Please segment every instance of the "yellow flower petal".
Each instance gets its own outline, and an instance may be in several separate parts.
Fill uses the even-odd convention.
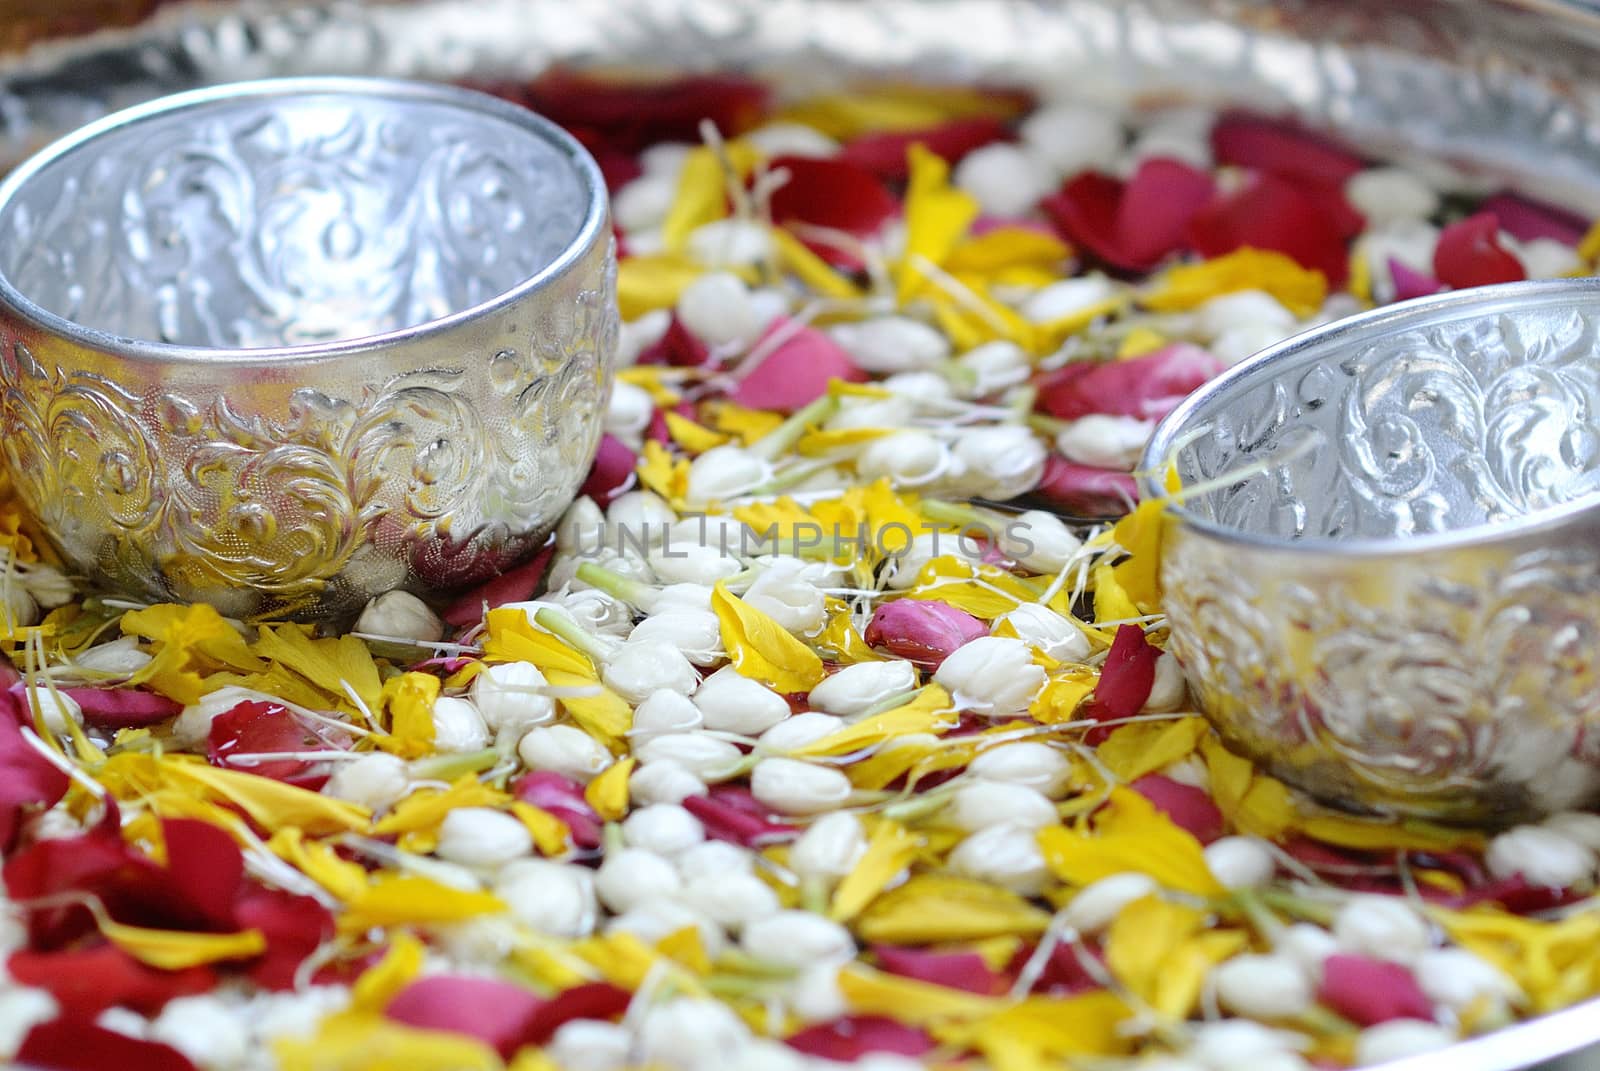
[[[350,1006],[354,1011],[380,1013],[386,1009],[391,1000],[419,975],[424,964],[426,950],[422,942],[409,933],[401,932],[392,939],[382,959],[362,972],[352,987]]]
[[[269,849],[339,899],[348,901],[357,897],[364,891],[368,883],[367,871],[358,864],[341,857],[329,846],[319,841],[305,839],[300,829],[291,826],[280,829],[267,841]]]
[[[1131,1051],[1132,1041],[1117,1028],[1133,1013],[1119,997],[1107,991],[1095,991],[1062,998],[1030,997],[973,1023],[935,1028],[935,1036],[946,1043],[979,1049],[996,1071],[1014,1071],[1019,1068],[1055,1071],[1075,1056],[1122,1054]]]
[[[1130,304],[1131,298],[1125,295],[1117,295],[1057,319],[1033,325],[1034,341],[1031,351],[1039,355],[1047,354],[1059,349],[1068,338],[1080,333],[1102,318],[1113,316],[1121,312]]]
[[[1053,872],[1071,885],[1085,886],[1101,878],[1128,871],[1144,873],[1168,889],[1205,897],[1219,895],[1224,891],[1208,869],[1199,840],[1163,815],[1145,798],[1127,788],[1112,788],[1107,806],[1098,816],[1092,833],[1059,826],[1046,828],[1038,834],[1039,846]]]
[[[784,416],[770,411],[745,407],[732,402],[718,401],[707,403],[705,409],[712,428],[736,437],[747,446],[762,438],[782,424]]]
[[[339,931],[348,934],[358,934],[375,927],[452,923],[487,914],[501,914],[507,906],[496,897],[487,893],[457,889],[422,877],[407,875],[385,874],[378,877],[338,918]]]
[[[580,687],[594,689],[591,695],[566,695],[558,699],[559,705],[575,723],[614,752],[619,753],[625,749],[625,735],[632,725],[632,710],[628,703],[613,691],[601,685],[594,677],[552,669],[547,671],[547,678],[553,686],[575,689]]]
[[[949,186],[949,164],[919,143],[909,149],[910,175],[905,202],[906,241],[904,253],[895,270],[898,303],[903,305],[925,288],[928,283],[921,262],[942,265],[979,215],[979,204],[970,194]]]
[[[1135,723],[1117,727],[1096,750],[1097,759],[1122,781],[1129,782],[1159,770],[1192,754],[1208,731],[1207,721],[1199,717],[1187,717],[1171,721]]]
[[[518,799],[509,805],[510,812],[519,819],[529,831],[540,853],[548,857],[561,855],[568,849],[570,830],[566,823],[549,812]]]
[[[118,923],[107,919],[97,921],[101,934],[132,957],[150,966],[165,970],[178,970],[220,961],[249,958],[263,953],[268,946],[260,930],[253,929],[232,933],[206,933],[153,929]]]
[[[512,606],[489,610],[485,618],[486,634],[483,645],[485,659],[489,661],[517,661],[530,662],[546,673],[558,671],[597,680],[593,664],[588,657],[557,637],[535,626],[521,609]]]
[[[865,661],[884,660],[882,656],[868,646],[855,624],[853,615],[848,605],[841,600],[829,597],[825,602],[827,623],[814,639],[814,646],[835,661],[850,664]]]
[[[153,659],[129,678],[129,684],[147,684],[151,689],[185,704],[196,702],[206,692],[205,676],[226,668],[249,674],[266,668],[264,663],[252,654],[242,635],[210,605],[180,606],[165,604],[125,613],[119,622],[123,633],[151,641],[155,648]]]
[[[1194,265],[1182,265],[1171,268],[1156,281],[1155,288],[1142,299],[1143,306],[1156,311],[1166,312],[1192,309],[1217,296],[1248,289],[1260,289],[1270,294],[1298,317],[1310,316],[1320,308],[1328,290],[1322,272],[1306,269],[1285,254],[1245,247],[1229,254]]]
[[[1155,612],[1160,603],[1161,593],[1160,570],[1162,540],[1171,521],[1164,499],[1151,499],[1143,502],[1132,512],[1117,522],[1112,531],[1114,542],[1128,552],[1128,558],[1112,567],[1112,573],[1125,594],[1136,604],[1148,612]]]
[[[591,781],[584,790],[584,798],[602,819],[609,821],[618,821],[627,814],[629,803],[628,781],[637,760],[630,757],[613,764]]]
[[[890,428],[863,428],[809,430],[798,442],[795,448],[798,453],[807,457],[818,457],[861,446],[894,433],[900,429]]]
[[[922,840],[897,823],[885,820],[879,823],[869,839],[865,852],[852,871],[839,884],[834,893],[828,916],[838,922],[847,922],[854,918],[884,889],[907,868],[922,844]]]
[[[434,733],[433,708],[441,689],[441,681],[433,675],[419,672],[407,672],[386,682],[381,693],[389,734],[374,738],[374,743],[381,748],[406,758],[414,758],[428,754],[433,750]]]
[[[1148,896],[1126,906],[1113,922],[1106,936],[1106,963],[1116,979],[1166,1017],[1177,1020],[1187,1019],[1197,1003],[1207,974],[1216,963],[1244,949],[1249,938],[1239,931],[1205,931],[1206,917],[1200,910]]]
[[[1270,839],[1277,837],[1293,826],[1298,817],[1292,794],[1281,782],[1257,772],[1253,764],[1229,751],[1213,736],[1201,740],[1200,751],[1207,765],[1212,798],[1225,818],[1241,832]]]
[[[683,381],[686,373],[695,370],[659,365],[636,365],[617,370],[616,378],[620,382],[625,382],[647,391],[657,406],[669,408],[678,404],[682,397],[672,384]]]
[[[1097,624],[1104,626],[1111,622],[1126,622],[1137,619],[1142,616],[1140,609],[1121,585],[1113,566],[1101,564],[1094,567],[1091,572],[1094,596],[1095,619]]]
[[[293,670],[336,699],[343,700],[347,693],[346,686],[353,690],[371,710],[377,710],[382,689],[378,669],[365,642],[349,635],[315,640],[304,626],[284,625],[272,630],[262,626],[253,648],[255,653]]]
[[[679,173],[678,185],[674,200],[661,227],[663,242],[669,251],[680,252],[690,233],[702,225],[725,218],[728,214],[728,179],[721,160],[709,147],[701,146],[688,152]],[[737,178],[747,177],[757,158],[754,149],[739,142],[729,142],[724,146],[729,162],[738,173]]]
[[[691,924],[669,934],[656,943],[655,948],[661,954],[687,968],[696,975],[705,976],[711,972],[711,962],[702,942],[698,926]]]
[[[273,1052],[281,1071],[499,1071],[504,1066],[495,1051],[479,1041],[461,1034],[413,1028],[372,1014],[346,1013],[325,1018],[314,1035],[281,1039],[273,1042]]]
[[[709,429],[669,409],[664,411],[664,417],[669,435],[675,443],[691,455],[697,455],[729,441],[729,436]]]
[[[258,775],[211,766],[191,756],[159,756],[130,752],[111,756],[94,776],[120,800],[144,798],[168,788],[204,800],[229,803],[241,809],[255,823],[270,832],[288,826],[299,827],[310,836],[365,829],[371,816],[365,808]]]
[[[669,309],[675,306],[683,291],[706,271],[703,267],[677,252],[625,257],[619,262],[617,276],[617,295],[622,320],[632,321],[658,309]]]
[[[819,256],[793,235],[782,228],[772,228],[770,233],[776,248],[780,267],[800,280],[807,290],[818,296],[843,300],[855,300],[862,296],[860,288],[853,282],[832,268]]]
[[[1170,340],[1165,335],[1146,327],[1135,327],[1124,337],[1116,352],[1117,359],[1124,360],[1136,358],[1156,351],[1167,345]]]
[[[803,124],[831,137],[845,141],[868,133],[921,131],[950,119],[979,117],[1010,118],[1021,111],[1018,98],[966,87],[912,85],[854,87],[850,92],[810,97],[784,108],[777,117],[783,121]]]
[[[1001,226],[964,241],[947,258],[945,267],[953,273],[971,273],[987,275],[1009,268],[1024,265],[1058,268],[1072,253],[1071,247],[1059,238],[1029,227]]]
[[[960,721],[948,692],[940,685],[930,684],[904,705],[860,720],[819,739],[787,753],[799,757],[814,757],[846,755],[910,733],[938,733],[954,727]]]
[[[670,452],[658,442],[652,439],[645,442],[636,471],[642,485],[674,503],[681,503],[686,495],[690,461],[686,458],[674,459]]]
[[[808,647],[795,638],[768,616],[729,592],[724,583],[718,582],[713,590],[712,607],[720,623],[722,641],[733,665],[741,675],[760,681],[782,693],[807,692],[826,675],[820,658]]]
[[[879,896],[858,918],[856,929],[863,940],[893,944],[917,944],[980,939],[1003,935],[1032,936],[1044,932],[1051,916],[1014,892],[989,883],[950,876],[925,874],[912,876],[907,882]]]
[[[877,971],[856,963],[842,969],[837,976],[838,987],[849,1009],[857,1015],[881,1015],[912,1026],[928,1026],[946,1022],[975,1020],[1004,1010],[1010,1002],[1000,998],[977,995],[947,987]]]
[[[388,836],[425,831],[434,832],[452,810],[464,807],[497,807],[509,801],[507,793],[478,781],[473,774],[464,774],[447,789],[423,788],[412,793],[395,805],[390,813],[372,827],[377,836]]]
[[[1074,719],[1076,709],[1094,691],[1098,678],[1098,671],[1078,669],[1052,676],[1048,684],[1030,703],[1030,714],[1035,720],[1047,724],[1061,724]]]

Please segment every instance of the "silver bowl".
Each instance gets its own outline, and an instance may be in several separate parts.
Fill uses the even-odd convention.
[[[469,90],[383,79],[314,78],[259,81],[186,92],[109,116],[48,147],[0,183],[0,433],[13,482],[68,561],[99,581],[153,600],[206,601],[235,616],[345,617],[389,589],[442,591],[490,576],[535,548],[579,487],[597,445],[616,347],[615,264],[604,185],[596,164],[567,133],[528,111]]]
[[[1592,802],[1600,792],[1600,475],[1600,279],[1575,279],[1468,290],[1395,305],[1308,332],[1255,356],[1193,395],[1159,427],[1143,459],[1145,493],[1154,495],[1169,463],[1192,491],[1181,499],[1163,549],[1162,576],[1173,649],[1205,710],[1228,740],[1285,779],[1346,806],[1445,819],[1502,822]]]

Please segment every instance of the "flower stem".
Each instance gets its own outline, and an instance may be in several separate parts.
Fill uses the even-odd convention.
[[[781,424],[766,435],[755,441],[749,448],[752,453],[770,462],[775,460],[790,449],[804,434],[811,424],[823,421],[838,408],[838,399],[829,394],[825,394],[793,413]]]
[[[610,595],[639,609],[647,610],[657,594],[657,588],[607,569],[593,561],[586,561],[577,566],[576,578],[596,589]]]
[[[586,630],[567,614],[553,607],[543,607],[535,613],[535,623],[576,648],[598,664],[606,659],[611,652],[601,640]]]
[[[488,748],[482,750],[458,754],[446,754],[410,762],[409,771],[414,778],[453,781],[465,774],[481,772],[494,766],[503,756],[499,748]]]
[[[1035,412],[1029,412],[1025,419],[1027,425],[1034,430],[1053,437],[1058,435],[1069,427],[1071,422]]]

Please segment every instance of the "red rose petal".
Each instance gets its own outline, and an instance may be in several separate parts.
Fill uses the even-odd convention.
[[[658,340],[641,352],[637,363],[645,365],[665,364],[680,367],[701,367],[710,359],[710,351],[707,345],[685,327],[674,314],[667,329]]]
[[[542,579],[555,550],[555,545],[552,539],[526,563],[512,568],[459,597],[447,607],[441,616],[446,624],[458,628],[472,627],[482,621],[486,609],[494,609],[507,603],[529,600],[539,591]]]
[[[1287,178],[1329,185],[1341,185],[1365,167],[1364,159],[1326,136],[1308,130],[1291,120],[1239,112],[1222,115],[1213,127],[1210,139],[1217,162],[1273,173]]]
[[[1464,909],[1486,903],[1498,904],[1513,914],[1526,915],[1547,911],[1583,900],[1586,895],[1580,891],[1532,884],[1519,872],[1508,878],[1496,880],[1444,900],[1445,905],[1458,909]]]
[[[1499,220],[1492,213],[1480,212],[1443,228],[1435,249],[1433,265],[1435,275],[1445,284],[1457,289],[1523,280],[1527,275],[1519,259],[1498,244]]]
[[[1527,242],[1539,239],[1552,239],[1574,247],[1579,245],[1589,229],[1589,221],[1583,217],[1559,207],[1513,192],[1508,191],[1495,194],[1478,205],[1478,211],[1493,214],[1497,219],[1501,228],[1519,241]]]
[[[94,728],[109,730],[140,727],[155,724],[177,715],[182,709],[182,705],[164,696],[132,688],[68,688],[60,690],[79,704],[86,724]]]
[[[1080,950],[1064,940],[1053,948],[1045,965],[1031,991],[1052,996],[1064,996],[1101,988],[1098,979],[1084,964],[1082,956],[1096,963],[1103,963],[1103,951],[1092,946]],[[1016,951],[1005,972],[1013,977],[1021,973],[1037,950],[1035,944],[1025,944]]]
[[[521,98],[528,106],[575,133],[589,146],[603,145],[618,151],[635,152],[659,141],[700,142],[699,124],[709,118],[725,136],[734,136],[756,125],[764,114],[770,90],[756,79],[727,74],[687,76],[666,81],[641,82],[612,80],[568,70],[552,70],[522,89]]]
[[[603,510],[617,496],[633,488],[636,478],[637,455],[622,441],[607,433],[602,436],[594,463],[578,494],[590,496]]]
[[[746,788],[730,785],[720,785],[710,788],[709,794],[686,797],[681,805],[701,821],[707,835],[711,839],[728,841],[746,847],[757,847],[793,839],[799,831],[795,827],[779,822]]]
[[[86,1019],[59,1018],[32,1028],[18,1049],[16,1058],[20,1065],[44,1071],[106,1071],[109,1067],[121,1071],[195,1071],[195,1065],[178,1050],[166,1044],[134,1038],[102,1027]]]
[[[953,165],[977,148],[997,141],[1010,140],[1010,129],[1004,122],[989,116],[949,120],[936,126],[917,131],[869,134],[847,142],[835,158],[859,166],[883,179],[900,182],[909,176],[907,153],[912,144],[920,144]]]
[[[1201,348],[1181,341],[1136,358],[1096,363],[1075,362],[1037,379],[1038,409],[1056,417],[1069,420],[1096,413],[1158,420],[1167,416],[1187,395],[1226,369],[1224,363]]]
[[[1159,158],[1145,161],[1127,184],[1099,172],[1087,172],[1069,180],[1059,192],[1041,201],[1041,207],[1063,236],[1106,265],[1121,272],[1144,273],[1183,246],[1191,221],[1212,199],[1215,187],[1211,175],[1178,160]]]
[[[789,180],[772,194],[770,205],[774,222],[780,224],[796,221],[863,235],[873,233],[889,218],[899,213],[900,204],[873,172],[846,159],[779,156],[768,162],[772,170],[782,169],[789,172]]]
[[[599,847],[603,822],[585,798],[583,786],[577,782],[552,771],[529,771],[513,784],[513,794],[519,799],[552,814],[567,824],[575,845],[585,848]]]
[[[194,967],[176,971],[161,971],[138,962],[114,945],[104,945],[58,952],[17,951],[6,962],[7,971],[18,983],[48,990],[61,1006],[65,1015],[91,1019],[110,1006],[122,1006],[153,1017],[171,999],[210,991],[218,983],[214,971],[207,967]]]
[[[847,1016],[836,1020],[807,1027],[786,1039],[786,1044],[805,1054],[837,1061],[852,1061],[874,1052],[886,1052],[916,1057],[931,1050],[936,1043],[921,1029],[881,1016]]]
[[[1138,490],[1134,479],[1126,472],[1096,468],[1070,462],[1056,453],[1047,458],[1041,481],[1029,495],[1050,507],[1070,516],[1086,518],[1114,518],[1129,512],[1138,503]]]
[[[788,337],[746,374],[728,396],[729,400],[746,407],[792,412],[825,394],[829,380],[834,378],[849,382],[862,382],[868,378],[843,349],[824,333],[809,327],[793,328],[788,318],[778,317],[763,333],[762,342],[781,330]]]
[[[251,884],[235,906],[234,919],[239,929],[255,929],[263,933],[268,948],[249,968],[250,977],[257,985],[270,990],[286,990],[294,988],[297,972],[302,962],[335,934],[333,915],[313,898]]]
[[[1188,235],[1193,248],[1207,258],[1218,257],[1245,247],[1281,252],[1308,269],[1321,271],[1333,288],[1343,285],[1348,273],[1348,240],[1360,227],[1360,217],[1354,214],[1337,189],[1315,187],[1264,172],[1253,177],[1240,189],[1214,200],[1192,220]]]
[[[0,717],[0,850],[9,851],[14,844],[24,812],[33,809],[45,809],[57,803],[64,795],[70,783],[68,776],[46,759],[25,740],[17,723],[10,717]]]
[[[419,1029],[447,1031],[476,1038],[508,1058],[522,1043],[530,1021],[543,1005],[544,1000],[532,992],[519,986],[489,978],[432,974],[412,982],[395,995],[384,1011],[384,1017]]]
[[[976,953],[945,953],[875,944],[873,952],[883,969],[890,973],[946,987],[984,995],[997,995],[1004,992],[1009,984],[1007,980],[987,966],[983,958]]]
[[[1092,717],[1099,721],[1122,719],[1136,715],[1148,699],[1154,682],[1156,662],[1162,652],[1146,640],[1143,630],[1136,625],[1127,624],[1119,626],[1102,668],[1092,699]]]
[[[1409,969],[1399,964],[1357,955],[1337,954],[1324,960],[1322,980],[1318,989],[1318,999],[1331,1009],[1363,1027],[1398,1019],[1433,1020],[1433,1007]]]
[[[627,1009],[633,997],[629,991],[606,982],[594,982],[575,986],[562,991],[544,1003],[527,1021],[521,1041],[525,1045],[541,1045],[546,1043],[561,1026],[570,1021],[581,1020],[612,1020],[621,1016]]]
[[[878,604],[862,638],[871,646],[883,648],[898,657],[906,659],[926,669],[935,670],[953,652],[971,640],[988,634],[988,627],[979,619],[946,603],[936,600],[901,599]]]
[[[1128,786],[1143,796],[1177,825],[1189,832],[1204,844],[1208,844],[1224,835],[1225,829],[1223,816],[1209,794],[1203,790],[1158,774],[1152,774],[1137,779]]]
[[[329,772],[324,765],[297,758],[263,761],[233,761],[229,756],[284,752],[343,750],[349,746],[348,737],[303,718],[279,704],[247,700],[238,704],[214,718],[209,729],[207,756],[212,765],[277,780],[318,792],[329,778]]]
[[[234,906],[244,878],[243,858],[232,837],[220,828],[207,822],[190,819],[165,819],[161,823],[167,858],[164,874],[172,885],[181,891],[183,898],[208,929],[224,931],[237,929]]]

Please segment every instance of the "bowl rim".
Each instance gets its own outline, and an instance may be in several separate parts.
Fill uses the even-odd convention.
[[[586,202],[580,227],[564,249],[534,274],[486,300],[421,323],[378,333],[303,344],[254,348],[193,345],[130,337],[80,324],[43,307],[19,290],[7,273],[0,270],[0,312],[50,336],[122,358],[165,364],[250,366],[321,362],[356,356],[438,335],[511,305],[557,281],[600,242],[609,240],[609,199],[602,172],[592,155],[567,131],[534,111],[474,89],[413,79],[335,75],[269,78],[226,83],[171,94],[105,115],[46,145],[0,180],[0,216],[20,191],[47,166],[72,154],[100,136],[158,118],[240,100],[328,96],[360,96],[395,101],[427,102],[490,117],[520,128],[554,148],[581,181]]]
[[[1380,336],[1443,320],[1465,320],[1463,311],[1479,307],[1485,317],[1527,304],[1586,306],[1600,317],[1600,275],[1543,280],[1521,281],[1449,291],[1382,306],[1306,330],[1254,354],[1192,392],[1158,424],[1139,462],[1136,477],[1143,500],[1167,497],[1162,478],[1175,442],[1203,408],[1222,396],[1241,391],[1281,369],[1307,360],[1308,351],[1340,351]],[[1382,558],[1481,547],[1557,529],[1584,515],[1600,516],[1600,492],[1595,492],[1506,521],[1480,523],[1443,532],[1345,539],[1317,536],[1289,538],[1250,531],[1215,522],[1173,501],[1167,508],[1182,525],[1221,542],[1255,550],[1329,558]]]

